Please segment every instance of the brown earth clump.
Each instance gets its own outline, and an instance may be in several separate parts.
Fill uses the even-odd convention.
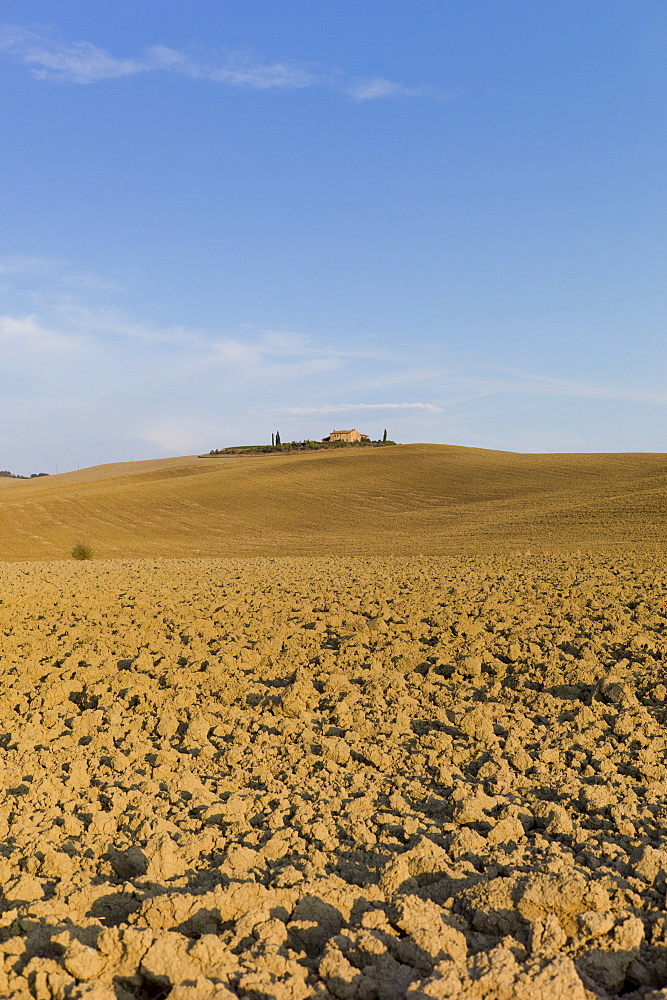
[[[0,569],[0,996],[47,1000],[169,997],[173,1000],[570,1000],[667,998],[667,730],[667,571],[661,557],[572,557],[284,559],[6,563]]]

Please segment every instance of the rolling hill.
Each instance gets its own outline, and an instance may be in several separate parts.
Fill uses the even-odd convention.
[[[0,558],[7,560],[66,559],[76,539],[85,538],[99,557],[112,558],[284,555],[391,555],[573,550],[654,550],[667,542],[667,456],[660,454],[519,454],[442,445],[414,444],[382,449],[343,450],[255,457],[187,457],[105,465],[52,477],[23,481],[0,478]]]

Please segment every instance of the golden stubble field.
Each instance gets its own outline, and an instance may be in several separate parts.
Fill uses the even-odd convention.
[[[321,555],[424,555],[535,551],[657,551],[667,545],[667,455],[527,455],[440,445],[403,445],[398,447],[354,449],[249,458],[191,457],[109,465],[31,481],[0,480],[0,559],[35,560],[67,558],[75,541],[83,536],[102,558]]]
[[[3,779],[0,824],[0,996],[27,998],[247,1000],[569,1000],[666,998],[667,748],[667,571],[661,555],[611,555],[148,560],[0,564],[0,767]]]

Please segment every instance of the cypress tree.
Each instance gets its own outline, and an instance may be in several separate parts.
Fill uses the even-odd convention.
[[[279,432],[277,430],[275,438],[275,442],[276,446],[280,446],[281,445],[281,441]]]
[[[387,431],[385,428],[383,436],[383,442],[384,444],[387,440]]]
[[[272,434],[272,441],[271,443],[273,448],[275,445],[275,437],[273,433]]]

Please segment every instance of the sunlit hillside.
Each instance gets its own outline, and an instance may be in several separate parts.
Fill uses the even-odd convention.
[[[417,444],[381,449],[346,450],[246,458],[188,457],[100,466],[62,475],[27,481],[0,479],[0,545],[3,560],[66,559],[76,539],[86,540],[100,557],[206,556],[454,553],[523,550],[650,548],[667,542],[667,456],[658,454],[527,455],[439,445]]]

